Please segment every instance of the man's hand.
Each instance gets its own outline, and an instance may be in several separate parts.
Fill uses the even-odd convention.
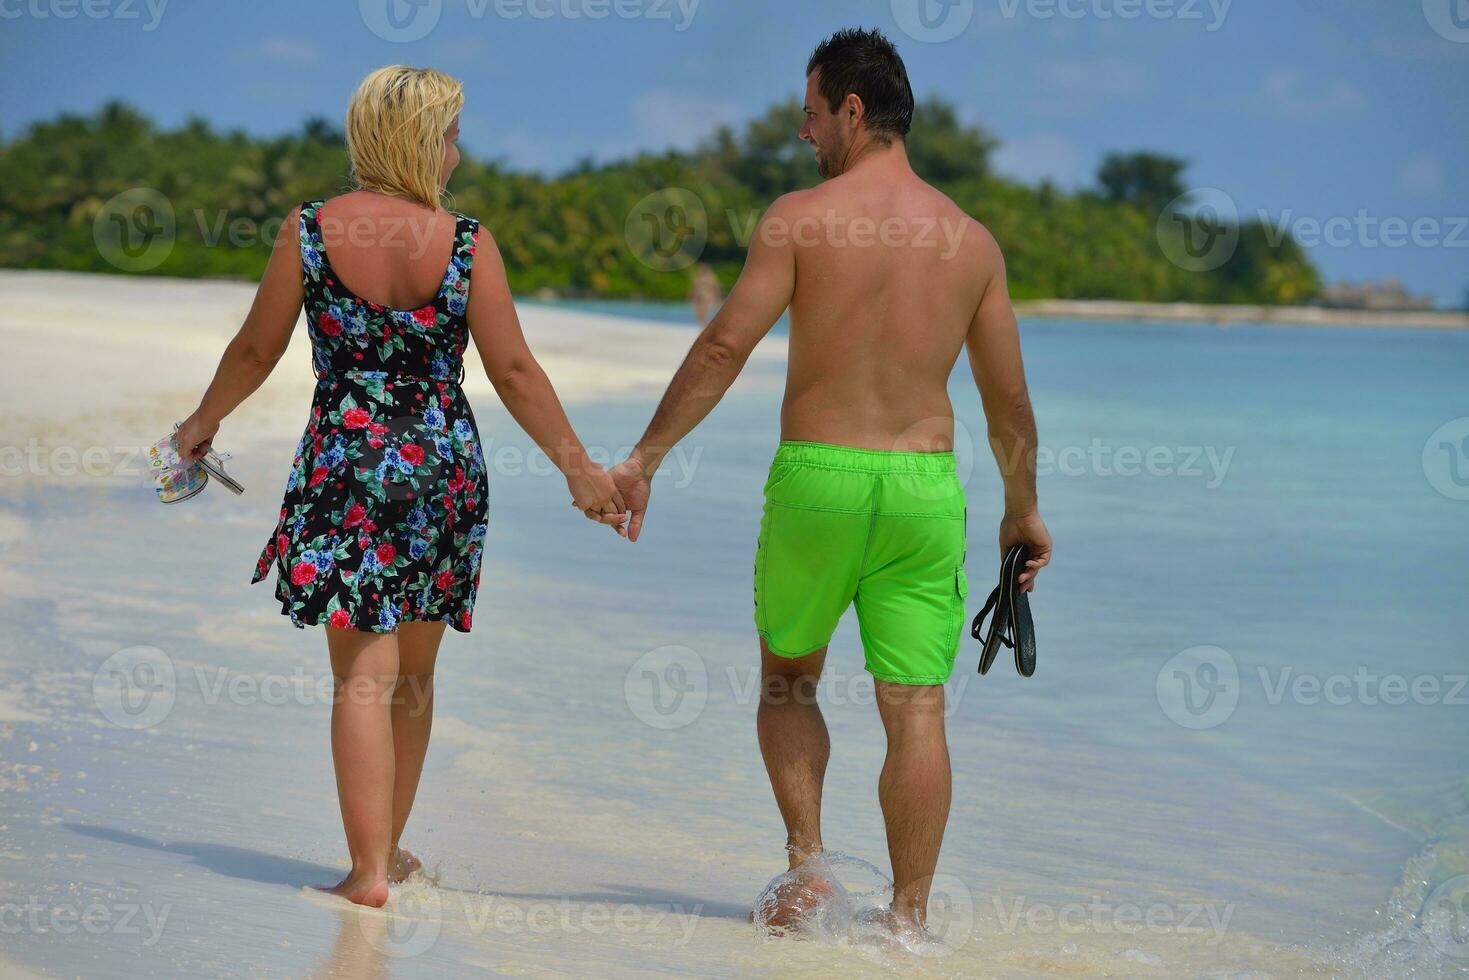
[[[624,502],[631,512],[631,518],[627,533],[628,539],[634,543],[638,540],[651,494],[651,475],[646,473],[642,462],[635,456],[615,466],[609,473]]]
[[[1013,545],[1024,544],[1029,552],[1026,567],[1018,579],[1021,593],[1034,592],[1036,575],[1040,569],[1049,563],[1052,552],[1052,540],[1043,522],[1037,513],[1022,515],[1007,515],[1002,521],[999,534],[1000,553],[1002,558]]]

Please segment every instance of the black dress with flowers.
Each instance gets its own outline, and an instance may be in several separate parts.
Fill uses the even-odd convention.
[[[348,290],[332,270],[320,228],[321,201],[301,205],[300,230],[307,321],[317,382],[308,425],[296,454],[276,528],[258,560],[253,582],[264,580],[272,564],[277,568],[276,594],[292,623],[386,633],[409,621],[444,621],[458,631],[469,632],[478,585],[487,518],[486,469],[473,414],[460,385],[468,336],[466,309],[479,223],[457,214],[453,254],[434,302],[411,312],[391,309],[367,301]]]

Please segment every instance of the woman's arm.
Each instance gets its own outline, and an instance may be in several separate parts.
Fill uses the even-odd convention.
[[[481,225],[467,310],[470,332],[490,380],[509,413],[566,477],[574,505],[591,519],[610,524],[622,534],[625,515],[624,501],[606,471],[589,457],[584,446],[575,433],[550,382],[527,345],[511,295],[502,256],[491,234]]]
[[[183,423],[176,438],[180,457],[193,460],[206,454],[221,422],[264,382],[286,351],[305,299],[299,245],[299,206],[287,215],[273,245],[271,255],[250,311],[239,331],[225,349],[213,379],[195,412]]]

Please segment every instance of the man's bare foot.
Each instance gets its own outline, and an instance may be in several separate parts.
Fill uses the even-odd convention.
[[[863,917],[863,921],[891,935],[898,945],[912,952],[919,952],[942,943],[930,934],[925,926],[913,912],[899,913],[891,904],[887,908],[872,911]]]
[[[382,908],[388,900],[388,880],[383,874],[367,875],[359,875],[354,871],[338,884],[332,888],[318,887],[318,890],[347,899],[354,904],[375,908]]]
[[[422,868],[422,862],[408,850],[401,848],[396,848],[389,862],[388,881],[392,884],[399,884]]]
[[[799,868],[786,873],[783,880],[765,895],[752,913],[752,922],[776,935],[799,932],[810,914],[831,900],[836,894],[836,886],[825,874],[823,869],[810,870]]]

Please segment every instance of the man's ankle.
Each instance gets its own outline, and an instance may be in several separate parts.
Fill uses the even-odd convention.
[[[920,930],[926,930],[926,909],[914,905],[910,902],[902,902],[894,901],[891,908],[895,923],[899,929],[907,929],[916,928]]]
[[[797,843],[788,841],[787,848],[790,867],[793,870],[805,864],[815,857],[823,853],[823,846],[819,842],[812,844],[807,842]]]

